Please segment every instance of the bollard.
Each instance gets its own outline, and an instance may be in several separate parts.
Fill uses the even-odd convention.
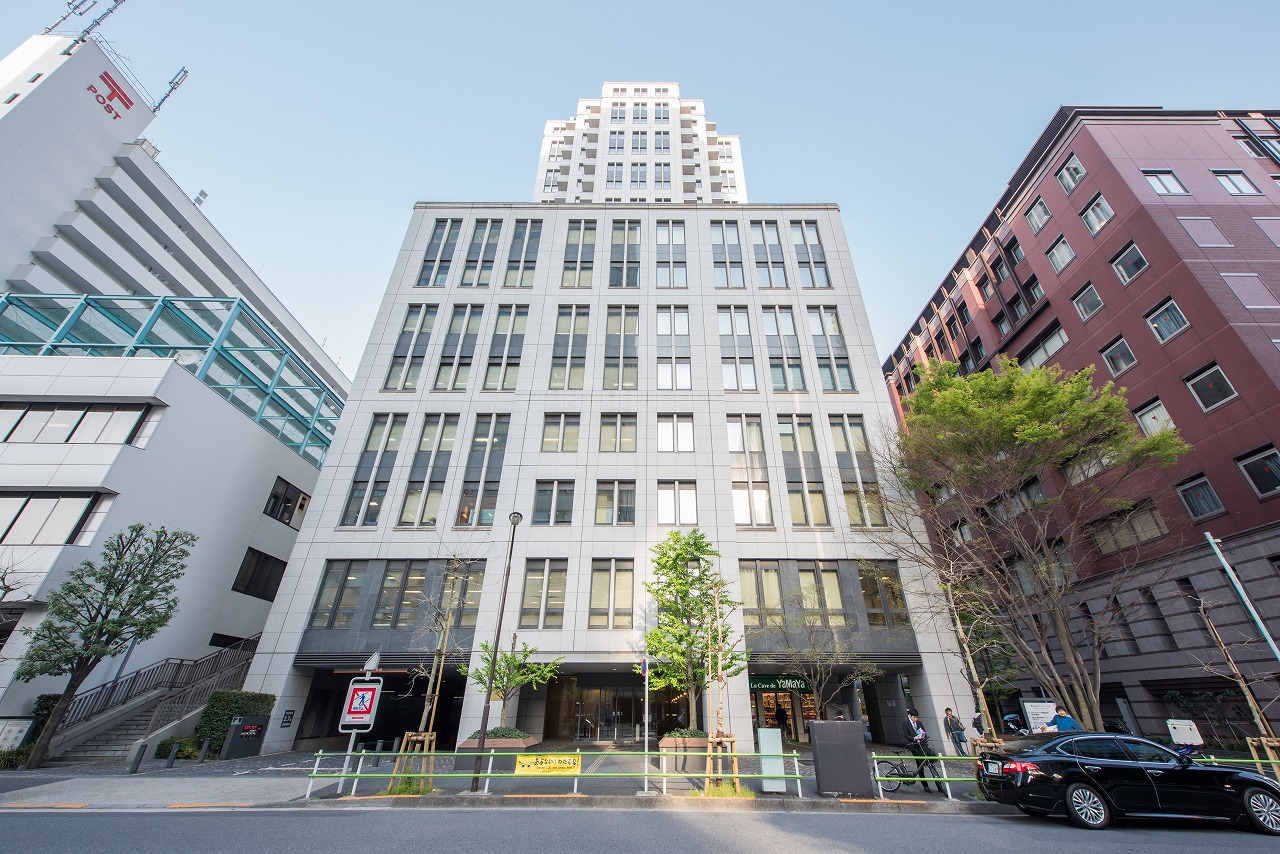
[[[181,742],[175,741],[172,747],[166,763],[166,769],[172,769],[174,765],[180,749]]]
[[[393,742],[391,753],[399,753],[401,745],[401,737],[396,737]]]
[[[384,746],[385,740],[380,740],[376,741],[375,750],[375,754],[372,767],[376,768],[380,766],[381,756]]]
[[[145,742],[140,745],[131,762],[128,773],[132,775],[137,773],[141,762],[148,748],[148,744]]]
[[[206,759],[211,743],[211,739],[205,738],[202,743],[201,750],[196,764],[202,764]]]

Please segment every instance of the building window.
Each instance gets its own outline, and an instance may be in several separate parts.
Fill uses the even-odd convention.
[[[1184,195],[1188,192],[1173,172],[1168,170],[1143,170],[1143,174],[1149,184],[1158,195]]]
[[[1259,497],[1268,497],[1280,493],[1280,455],[1273,446],[1262,451],[1238,460],[1237,463]]]
[[[654,183],[653,185],[655,189],[671,189],[672,179],[671,162],[659,162],[654,164]]]
[[[1008,304],[1009,312],[1012,314],[1015,321],[1019,320],[1026,315],[1027,310],[1021,296],[1015,295],[1008,300]]]
[[[1045,363],[1069,341],[1068,337],[1059,322],[1055,320],[1046,332],[1042,334],[1035,344],[1019,357],[1019,362],[1024,371],[1028,371]]]
[[[805,624],[810,625],[820,625],[832,627],[842,627],[848,624],[840,582],[837,561],[820,561],[797,561]]]
[[[1102,195],[1098,193],[1080,215],[1082,220],[1092,235],[1096,236],[1113,217],[1114,213]]]
[[[596,222],[592,220],[570,220],[567,234],[561,288],[590,288],[592,284],[592,276],[595,251]]]
[[[1160,343],[1164,343],[1183,329],[1188,327],[1188,322],[1174,301],[1170,299],[1162,303],[1145,318],[1149,326]]]
[[[624,164],[620,162],[610,162],[606,164],[606,189],[621,189],[623,185],[623,172]]]
[[[620,155],[624,154],[625,144],[625,131],[617,130],[609,130],[608,153],[611,155]]]
[[[779,562],[775,560],[739,560],[740,586],[743,599],[742,603],[744,626],[757,627],[764,625],[782,625],[784,617],[782,603]]]
[[[63,444],[129,444],[139,432],[149,408],[146,404],[126,405],[79,404],[71,403],[46,404],[0,403],[0,442],[10,443]]]
[[[454,309],[442,349],[441,359],[433,385],[433,390],[465,390],[480,327],[483,305],[457,305]]]
[[[764,447],[762,421],[759,415],[731,415],[727,416],[728,442],[734,481],[732,485],[735,524],[744,527],[772,527],[772,519],[768,473]]]
[[[1184,381],[1203,410],[1207,412],[1236,397],[1237,393],[1218,366],[1213,365]]]
[[[657,415],[657,443],[659,452],[692,452],[694,448],[693,414],[666,413]]]
[[[631,136],[632,145],[631,148],[633,154],[643,154],[647,153],[648,147],[648,131],[632,131]]]
[[[798,337],[791,308],[766,306],[762,309],[766,344],[769,356],[770,373],[774,391],[802,391],[806,389]]]
[[[356,526],[371,527],[377,525],[400,447],[408,414],[375,413],[364,446],[357,463],[354,477],[339,525]]]
[[[648,122],[648,105],[645,103],[640,103],[638,102],[633,104],[633,109],[632,118],[633,122]]]
[[[654,104],[654,122],[664,124],[670,122],[670,104],[666,102],[658,102]]]
[[[568,559],[527,559],[519,625],[522,629],[559,629],[563,626]]]
[[[723,385],[725,390],[755,391],[757,384],[747,306],[720,306],[718,314]]]
[[[958,302],[955,307],[956,314],[964,325],[969,325],[972,321],[972,317],[966,303],[962,302]]]
[[[900,577],[896,561],[864,561],[858,566],[859,582],[868,623],[871,628],[891,628],[910,625]]]
[[[1103,357],[1112,376],[1117,376],[1136,363],[1136,358],[1124,339],[1120,338],[1100,352]]]
[[[662,390],[692,390],[691,365],[691,347],[688,308],[684,306],[658,306],[656,331],[657,347],[657,389]]]
[[[455,525],[463,527],[487,527],[492,525],[494,516],[510,422],[510,415],[481,413],[476,418],[476,425],[465,466],[465,476]]]
[[[1081,182],[1087,173],[1076,156],[1072,154],[1058,171],[1056,175],[1058,181],[1066,193],[1070,194]]]
[[[734,162],[732,142],[722,140],[717,142],[718,156],[719,161],[724,162]]]
[[[1009,273],[1007,266],[1002,259],[996,258],[990,263],[991,272],[997,284],[1002,283],[1008,279]]]
[[[1124,511],[1113,515],[1091,527],[1091,534],[1100,553],[1106,555],[1155,539],[1167,533],[1167,528],[1156,508],[1150,504],[1145,504],[1131,511]]]
[[[643,189],[647,187],[647,164],[643,163],[631,163],[630,187],[633,189]]]
[[[638,306],[624,306],[614,305],[607,308],[605,345],[602,388],[606,390],[632,390],[637,388],[638,372],[637,340],[638,336]]]
[[[585,369],[589,308],[584,305],[561,305],[558,310],[556,330],[553,341],[552,364],[548,388],[558,390],[579,390],[583,388]]]
[[[609,288],[639,288],[639,279],[640,221],[613,221],[612,229]]]
[[[0,493],[0,545],[22,546],[29,545],[65,545],[77,540],[78,535],[97,525],[90,520],[99,506],[98,495],[93,493],[7,493]],[[21,567],[24,557],[8,558],[19,566],[18,575],[22,574]],[[102,502],[109,502],[110,498],[104,498]]]
[[[508,264],[504,287],[532,288],[533,280],[540,240],[542,220],[516,220],[508,258]]]
[[[593,559],[592,564],[588,629],[631,629],[633,624],[634,562],[630,559]]]
[[[544,417],[544,422],[542,448],[543,452],[576,452],[578,448],[578,441],[580,429],[580,417],[578,413],[546,413]]]
[[[437,315],[438,305],[411,304],[407,307],[405,319],[398,337],[383,388],[385,390],[414,390],[418,385],[432,328]]]
[[[788,287],[778,221],[752,221],[750,224],[756,272],[757,286],[761,289],[784,289]]]
[[[976,359],[979,360],[985,359],[986,356],[985,345],[980,337],[976,337],[970,341],[970,347]]]
[[[489,351],[488,363],[483,388],[489,390],[513,391],[516,387],[529,306],[500,305]]]
[[[1064,237],[1060,237],[1054,243],[1046,253],[1048,258],[1056,273],[1060,274],[1065,267],[1074,259],[1075,254]]]
[[[606,453],[613,452],[635,452],[637,443],[637,418],[636,413],[603,413],[601,417],[600,440],[600,452]]]
[[[437,219],[424,257],[423,265],[417,285],[419,287],[444,287],[453,258],[461,228],[462,221],[458,219]]]
[[[831,287],[825,260],[824,250],[820,240],[816,221],[791,221],[790,226],[799,270],[801,287],[805,289],[825,289]]]
[[[1035,276],[1032,276],[1025,282],[1024,287],[1026,291],[1031,298],[1032,303],[1037,302],[1044,297],[1044,292]]]
[[[1200,476],[1177,487],[1178,493],[1189,515],[1194,519],[1199,519],[1216,514],[1225,509],[1206,477]]]
[[[686,234],[684,221],[663,221],[656,222],[656,287],[662,289],[672,288],[683,289],[688,288],[686,262]]]
[[[263,513],[295,529],[299,529],[310,501],[310,496],[281,477],[277,477],[265,507]]]
[[[1025,253],[1021,247],[1016,237],[1006,246],[1006,250],[1015,265],[1020,264],[1025,258]]]
[[[1242,171],[1224,170],[1212,170],[1218,181],[1230,195],[1257,195],[1262,193],[1248,178]]]
[[[502,219],[477,219],[475,224],[471,241],[467,251],[465,265],[460,283],[460,287],[489,287],[502,224]]]
[[[698,525],[696,483],[692,481],[659,481],[657,492],[657,524],[662,525]]]
[[[1111,261],[1111,265],[1122,285],[1126,285],[1144,270],[1148,265],[1143,255],[1134,243],[1130,243]]]
[[[232,587],[233,591],[268,601],[274,601],[286,568],[286,562],[252,548],[248,548]]]
[[[418,609],[425,597],[425,586],[429,562],[422,560],[393,560],[387,561],[371,625],[373,629],[387,628],[391,629],[414,628]]]
[[[847,350],[836,308],[831,306],[808,308],[808,314],[818,366],[818,370],[821,386],[824,391],[856,391]]]
[[[1176,428],[1163,403],[1158,399],[1135,411],[1134,415],[1140,429],[1144,435],[1151,436],[1164,430],[1172,430]]]
[[[805,415],[778,415],[779,436],[783,455],[783,466],[787,481],[788,502],[794,527],[825,527],[830,525],[824,489],[821,465],[817,452],[812,417]]]
[[[982,275],[979,279],[976,285],[978,290],[986,301],[990,301],[994,296],[994,289],[989,279],[986,275]]]
[[[608,526],[621,525],[633,525],[635,521],[635,481],[597,481],[595,524]]]
[[[612,102],[610,109],[610,124],[624,124],[626,120],[626,106],[625,102]]]
[[[545,172],[543,192],[553,192],[556,188],[557,181],[560,174],[559,169],[547,169]],[[554,151],[559,152],[558,147]],[[551,159],[558,159],[554,157]]]
[[[406,492],[398,525],[412,527],[436,527],[445,483],[453,453],[459,421],[459,414],[427,413],[417,449],[411,463]]]
[[[710,225],[711,229],[714,279],[714,286],[721,289],[728,288],[745,288],[745,282],[742,259],[742,251],[738,223],[731,221],[712,221]]]
[[[670,144],[671,132],[664,130],[654,132],[654,153],[660,155],[669,153],[671,149]]]
[[[368,569],[368,560],[331,560],[327,563],[308,628],[335,629],[345,629],[351,627],[364,579]]]
[[[536,482],[534,507],[532,524],[536,526],[561,525],[572,525],[574,489],[574,480],[540,480]]]
[[[1095,288],[1091,283],[1087,283],[1083,289],[1072,298],[1073,304],[1082,321],[1086,321],[1101,309],[1104,304],[1099,297]]]
[[[1051,219],[1051,215],[1047,206],[1041,198],[1036,199],[1025,213],[1025,217],[1032,229],[1033,233],[1038,234],[1047,222]]]

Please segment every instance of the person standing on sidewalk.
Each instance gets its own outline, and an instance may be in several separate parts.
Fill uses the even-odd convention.
[[[940,776],[933,764],[932,760],[924,758],[931,755],[928,735],[920,722],[918,712],[914,707],[907,710],[909,716],[902,723],[902,733],[907,742],[909,750],[915,756],[916,768],[915,775],[919,780],[925,793],[930,791],[927,779],[924,772],[928,770],[935,779],[935,785],[939,794],[943,793],[942,783],[936,778]]]
[[[965,726],[951,708],[945,708],[944,729],[949,735],[957,755],[967,755],[966,744]]]

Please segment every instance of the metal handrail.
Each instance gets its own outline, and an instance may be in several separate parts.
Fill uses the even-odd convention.
[[[252,658],[260,638],[258,634],[196,660],[169,658],[129,673],[107,684],[93,688],[74,697],[66,714],[58,726],[59,731],[83,722],[150,692],[184,688]]]
[[[163,727],[180,720],[192,711],[205,705],[213,691],[242,686],[252,661],[250,657],[201,682],[192,685],[175,695],[165,699],[155,707],[143,737],[147,738]]]

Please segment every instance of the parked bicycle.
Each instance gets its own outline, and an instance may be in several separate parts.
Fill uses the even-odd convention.
[[[914,769],[908,770],[904,761],[915,761],[914,757],[910,757],[900,753],[893,754],[903,758],[892,760],[882,759],[877,761],[875,769],[880,788],[886,792],[895,792],[904,784],[911,785],[918,781],[911,779],[884,779],[888,778],[909,778],[915,776]],[[933,774],[935,781],[943,776],[939,771],[935,760],[929,759],[925,763]],[[937,785],[941,790],[941,783]]]

